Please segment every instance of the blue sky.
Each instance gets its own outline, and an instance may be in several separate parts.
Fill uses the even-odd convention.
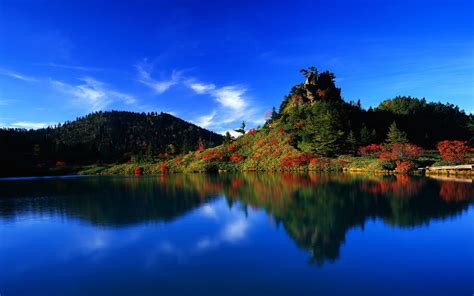
[[[218,132],[236,128],[243,119],[252,127],[262,123],[265,111],[279,105],[292,86],[302,81],[299,69],[313,65],[334,72],[345,101],[361,99],[363,107],[375,106],[383,100],[399,95],[407,95],[456,104],[467,112],[474,112],[474,1],[386,1],[382,0],[364,1],[49,1],[2,0],[0,4],[0,126],[35,128],[72,119],[99,110],[164,111]]]

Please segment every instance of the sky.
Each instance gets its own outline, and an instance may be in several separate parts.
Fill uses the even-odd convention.
[[[37,128],[66,121],[100,110],[123,110],[141,112],[167,112],[220,134],[238,127],[244,119],[251,128],[264,123],[264,114],[274,106],[278,107],[293,85],[305,81],[298,70],[311,66],[336,74],[336,83],[346,101],[361,99],[363,107],[377,106],[381,101],[401,94],[455,104],[468,113],[474,111],[474,1],[416,1],[412,0],[332,1],[225,1],[88,1],[0,0],[0,127]]]

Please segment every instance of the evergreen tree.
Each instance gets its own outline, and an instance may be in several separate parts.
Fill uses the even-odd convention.
[[[270,118],[272,121],[278,118],[278,112],[277,114],[276,110],[274,106],[272,109],[271,116],[271,118]]]
[[[365,146],[371,144],[373,144],[376,140],[376,133],[374,128],[371,133],[364,123],[360,131],[360,145]]]
[[[337,112],[327,103],[319,101],[312,105],[308,116],[304,130],[303,139],[312,144],[313,152],[318,155],[327,156],[332,156],[341,151],[341,144],[343,141],[344,133],[341,128],[340,121],[337,116]]]
[[[390,125],[389,130],[387,136],[386,143],[390,145],[397,144],[401,144],[408,143],[408,139],[406,133],[398,129],[395,121]]]
[[[243,135],[244,135],[246,131],[245,132],[246,125],[245,121],[242,121],[241,127],[239,129],[235,129],[235,131],[242,134]]]
[[[346,139],[346,149],[348,153],[353,154],[356,152],[358,146],[358,142],[352,130],[351,129]]]

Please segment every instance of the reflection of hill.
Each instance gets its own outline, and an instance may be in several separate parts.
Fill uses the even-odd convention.
[[[255,207],[263,208],[275,217],[277,223],[282,223],[288,233],[299,246],[310,251],[312,255],[311,260],[320,264],[327,260],[334,260],[338,258],[340,245],[344,242],[346,232],[356,226],[363,226],[368,218],[379,218],[392,225],[400,227],[412,227],[429,223],[430,219],[443,219],[460,213],[473,202],[473,188],[471,184],[450,182],[456,188],[449,191],[458,197],[447,200],[443,195],[443,187],[446,183],[427,179],[402,176],[377,176],[328,175],[314,174],[306,175],[284,174],[282,175],[254,175],[238,176],[230,182],[240,184],[239,188],[233,188],[226,193],[229,199],[236,198]]]
[[[81,218],[95,224],[116,226],[147,221],[166,221],[171,220],[189,211],[211,197],[208,193],[209,183],[208,179],[198,175],[190,175],[189,177],[183,178],[166,177],[162,178],[112,178],[104,177],[61,179],[39,179],[26,181],[3,181],[0,187],[0,215],[6,217],[13,217],[26,211],[34,213],[54,213]],[[205,191],[199,190],[193,186],[206,189]],[[212,182],[212,186],[220,184],[217,182]],[[22,186],[22,182],[26,185]]]
[[[356,226],[363,226],[366,220],[377,218],[397,227],[412,227],[429,223],[433,219],[442,219],[461,213],[474,201],[472,184],[401,176],[366,176],[311,174],[307,175],[293,174],[242,174],[206,175],[193,174],[189,175],[173,175],[151,178],[116,178],[104,177],[19,181],[1,181],[0,192],[0,215],[7,218],[23,213],[53,213],[81,218],[95,224],[117,226],[148,221],[169,221],[187,212],[213,197],[225,195],[229,205],[238,202],[263,209],[273,216],[285,229],[298,246],[311,252],[311,260],[319,264],[337,259],[347,231]]]

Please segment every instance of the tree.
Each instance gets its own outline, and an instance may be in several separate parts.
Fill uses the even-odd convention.
[[[356,152],[358,146],[358,142],[352,130],[351,129],[346,139],[346,143],[347,147],[346,148],[348,153],[353,154]]]
[[[371,133],[364,123],[360,131],[360,144],[363,146],[369,145],[375,143],[376,139],[376,132],[374,128]]]
[[[276,112],[276,108],[274,107],[273,106],[270,119],[272,120],[272,121],[277,119],[278,117],[278,113]]]
[[[306,123],[303,129],[303,139],[312,144],[312,149],[315,155],[331,156],[336,155],[341,149],[341,143],[343,142],[344,134],[342,130],[340,121],[337,115],[337,111],[328,103],[320,101],[317,101],[311,108],[306,119]]]
[[[403,144],[408,143],[408,139],[406,133],[398,129],[395,121],[390,125],[389,130],[387,136],[386,143],[390,145],[397,144]]]
[[[235,129],[235,131],[242,134],[243,136],[245,133],[245,129],[246,125],[245,121],[242,121],[241,127],[239,129]]]
[[[467,143],[467,141],[460,141],[454,140],[452,141],[446,140],[438,143],[437,147],[443,160],[455,163],[463,163],[469,161],[469,153],[471,149]]]

